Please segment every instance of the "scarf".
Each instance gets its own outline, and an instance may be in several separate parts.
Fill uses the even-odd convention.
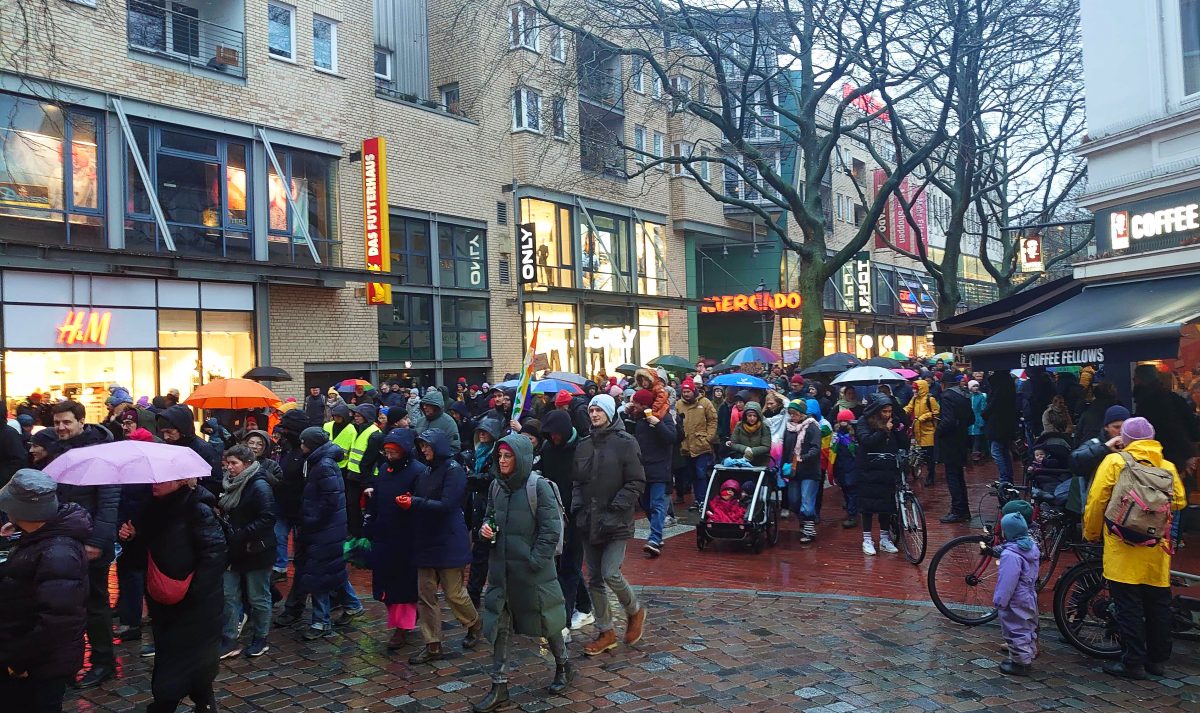
[[[798,460],[803,449],[804,433],[810,425],[816,425],[814,417],[808,416],[801,422],[795,425],[789,421],[787,424],[787,430],[798,433],[794,444],[792,457]]]
[[[762,426],[762,419],[760,418],[754,425],[749,424],[747,420],[741,419],[740,424],[746,434],[755,434]]]
[[[1028,534],[1026,534],[1012,541],[1019,549],[1026,552],[1032,549],[1034,542]]]
[[[233,511],[239,505],[242,493],[246,484],[256,475],[260,467],[258,462],[253,462],[237,476],[231,475],[228,470],[224,472],[222,483],[223,491],[218,504],[222,512],[227,514]]]

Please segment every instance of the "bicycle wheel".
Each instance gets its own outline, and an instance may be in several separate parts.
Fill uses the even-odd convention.
[[[1103,566],[1101,560],[1082,561],[1065,572],[1054,589],[1053,611],[1056,625],[1068,643],[1083,653],[1096,658],[1113,659],[1120,657],[1121,650],[1111,598],[1107,583],[1102,574]]]
[[[990,551],[991,539],[983,535],[965,535],[951,540],[941,547],[932,558],[927,577],[927,583],[932,602],[943,615],[957,623],[973,626],[989,622],[998,615],[991,603],[997,571],[994,558]]]
[[[1041,591],[1052,578],[1061,554],[1063,542],[1066,535],[1066,529],[1061,527],[1052,534],[1047,551],[1043,552],[1039,572],[1039,577],[1035,584],[1037,591]]]
[[[900,530],[901,546],[908,561],[916,566],[924,559],[927,548],[927,537],[926,522],[923,509],[915,495],[910,492],[903,494],[900,500],[901,509],[897,516],[900,522]]]

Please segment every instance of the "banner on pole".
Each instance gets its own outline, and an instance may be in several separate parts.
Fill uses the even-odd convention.
[[[513,404],[512,419],[519,422],[527,401],[530,384],[535,368],[534,359],[536,352],[538,331],[540,324],[540,318],[535,322],[529,347],[524,358],[522,370]]]

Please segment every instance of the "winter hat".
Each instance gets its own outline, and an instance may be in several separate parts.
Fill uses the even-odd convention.
[[[138,414],[136,409],[127,409],[120,414],[119,419],[120,422],[125,422],[130,421],[135,423],[138,419]]]
[[[1154,428],[1150,422],[1144,418],[1140,417],[1126,419],[1122,425],[1120,436],[1122,445],[1127,446],[1132,442],[1138,440],[1152,439],[1156,436]]]
[[[522,433],[536,436],[541,439],[543,430],[543,426],[540,420],[533,418],[527,418],[522,423]]]
[[[732,490],[735,494],[740,491],[741,487],[737,480],[729,479],[724,482],[720,488],[720,492],[723,492],[727,490]]]
[[[632,401],[644,408],[649,408],[653,405],[655,398],[654,392],[646,389],[639,389],[633,394]]]
[[[142,396],[138,398],[136,404],[137,406],[144,409],[150,407],[150,400],[148,396]]]
[[[802,386],[804,382],[804,377],[800,374],[796,373],[791,377],[790,382],[798,386]]]
[[[285,403],[297,403],[297,401],[296,397],[287,397],[289,398],[285,399]]]
[[[1027,551],[1031,549],[1033,543],[1028,534],[1029,527],[1025,519],[1019,514],[1014,512],[1003,516],[1001,520],[1001,527],[1005,540],[1016,543],[1020,549]]]
[[[611,423],[616,411],[616,403],[613,397],[607,394],[598,394],[591,399],[588,405],[589,410],[594,407],[598,408],[604,412]]]
[[[9,519],[36,522],[42,522],[52,519],[58,510],[57,483],[42,471],[31,468],[22,468],[17,471],[9,482],[0,491],[0,511],[6,513]]]
[[[793,399],[787,403],[787,409],[796,411],[803,415],[807,415],[807,404],[802,399]]]
[[[572,400],[572,397],[570,393],[564,389],[557,391],[554,401],[554,406],[559,407],[570,404]]]
[[[310,450],[314,450],[329,441],[329,436],[322,427],[310,426],[302,431],[300,435],[300,441],[302,445],[307,446]]]
[[[490,390],[490,386],[488,382],[484,381],[481,386],[482,390],[486,392]]]
[[[1023,517],[1026,524],[1031,525],[1033,518],[1033,508],[1031,504],[1024,500],[1019,499],[1010,501],[1003,507],[1002,514],[1006,515],[1014,513],[1018,514]]]
[[[633,397],[636,392],[634,388],[627,388],[622,391],[620,395],[622,399],[626,402],[631,401]]]
[[[457,381],[457,383],[466,384],[468,380],[464,377],[460,376]]]
[[[1103,425],[1107,425],[1119,421],[1124,421],[1129,419],[1131,415],[1130,411],[1125,407],[1119,404],[1108,407],[1104,413],[1103,421]]]
[[[618,386],[614,384],[615,385],[611,386],[608,392],[611,397],[615,398],[622,395],[623,393],[622,389]]]
[[[855,420],[854,413],[848,409],[841,409],[836,416],[836,422],[851,422]]]
[[[17,421],[21,427],[28,427],[33,425],[34,421],[33,417],[28,414],[21,414],[17,416]]]
[[[138,428],[128,435],[129,440],[145,442],[153,442],[154,438],[153,434],[145,428]]]
[[[979,382],[973,379],[968,382],[968,388],[970,389],[979,387]]]
[[[133,400],[128,390],[122,387],[118,386],[113,389],[111,394],[104,404],[111,408],[123,403],[133,404]]]
[[[32,434],[30,441],[31,445],[37,445],[48,450],[55,448],[58,441],[57,435],[52,428],[45,428]]]
[[[695,380],[691,377],[686,377],[682,382],[680,387],[681,391],[685,390],[689,390],[696,391],[696,385]]]

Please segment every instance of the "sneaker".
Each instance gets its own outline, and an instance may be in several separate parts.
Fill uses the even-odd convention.
[[[274,626],[282,628],[290,627],[300,622],[302,618],[300,614],[295,614],[285,611],[276,617],[273,622]]]
[[[304,641],[312,641],[330,636],[334,633],[331,628],[322,628],[315,626],[310,626],[304,633],[302,637]]]
[[[876,549],[872,540],[868,538],[864,538],[862,545],[862,550],[864,554],[873,556],[877,554]]]
[[[643,551],[652,557],[658,557],[661,553],[661,545],[653,542],[649,542],[643,547]]]
[[[848,516],[842,521],[841,526],[845,529],[849,529],[855,527],[859,524],[858,516]]]
[[[155,656],[155,646],[152,642],[147,644],[143,645],[139,652],[139,656],[145,658],[151,658]]]
[[[564,643],[568,644],[571,643],[571,639],[570,626],[563,628],[562,633]]]
[[[269,646],[265,639],[254,639],[249,646],[244,650],[244,654],[248,657],[257,657],[269,652]]]
[[[355,618],[365,613],[365,607],[360,607],[357,609],[343,609],[339,617],[332,622],[336,626],[343,626],[348,624]]]
[[[242,653],[243,649],[235,640],[227,641],[222,643],[219,659],[226,659],[238,656]]]
[[[573,615],[570,624],[570,629],[574,630],[578,630],[595,622],[595,617],[593,613],[585,613],[576,611]]]
[[[892,554],[898,552],[898,548],[894,545],[889,536],[885,534],[881,534],[879,549],[886,553]]]
[[[248,615],[245,613],[243,613],[239,622],[237,629],[237,636],[240,637],[245,625],[248,621]]]
[[[787,519],[788,517],[789,519],[791,514],[789,510],[785,508],[786,509],[782,509],[780,514],[782,518]]]
[[[664,521],[664,528],[672,527],[678,524],[677,518],[673,516],[667,516]]]
[[[277,583],[286,580],[288,576],[286,570],[277,570],[273,569],[271,576],[271,583]]]

